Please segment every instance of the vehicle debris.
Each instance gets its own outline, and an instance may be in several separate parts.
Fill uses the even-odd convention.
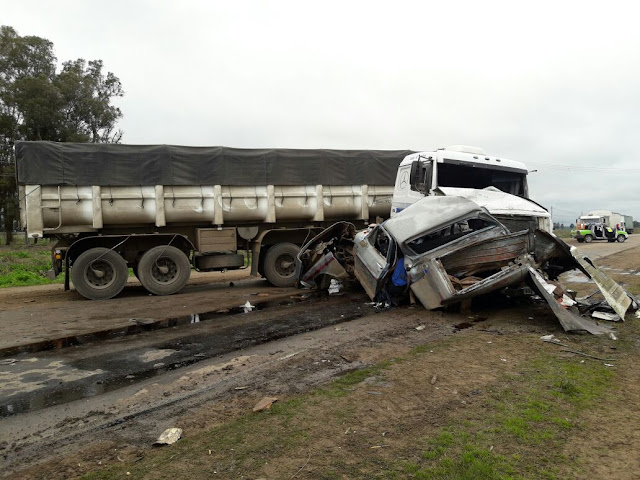
[[[591,317],[598,319],[615,322],[622,321],[622,319],[616,314],[609,313],[600,311],[595,311],[591,313]]]
[[[330,284],[328,289],[328,293],[331,295],[339,294],[341,291],[343,287],[342,283],[335,279],[331,279]]]
[[[562,349],[561,352],[565,352],[574,354],[598,360],[605,361],[616,361],[616,359],[610,358],[604,358],[587,354],[583,352],[578,351],[569,349]]]
[[[541,340],[545,342],[550,343],[561,346],[568,347],[568,345],[559,341],[553,334],[549,334],[551,335],[547,335],[540,337],[540,341]]]
[[[250,313],[253,309],[257,308],[248,301],[247,302],[239,307],[243,309],[243,313]]]
[[[253,412],[257,412],[270,409],[270,407],[279,399],[276,397],[263,397],[253,408]]]
[[[296,260],[296,271],[301,287],[328,289],[334,279],[344,283],[355,277],[378,309],[408,303],[410,291],[426,309],[435,309],[455,304],[462,304],[475,297],[496,291],[522,289],[529,294],[538,294],[548,304],[566,332],[585,331],[594,334],[611,334],[611,327],[582,314],[595,308],[591,305],[577,300],[556,280],[561,273],[576,269],[595,281],[608,304],[622,320],[628,311],[639,308],[631,295],[585,257],[578,256],[576,248],[571,248],[559,238],[539,227],[538,211],[541,207],[530,200],[517,198],[518,221],[509,222],[511,230],[479,204],[463,196],[430,196],[417,201],[389,220],[358,232],[352,223],[339,222],[326,229],[303,246]],[[532,213],[527,217],[527,204]]]
[[[157,439],[154,444],[157,445],[170,445],[178,441],[181,437],[183,430],[179,428],[172,427],[165,430]]]
[[[277,359],[280,361],[282,361],[290,358],[294,356],[299,354],[301,352],[293,352],[295,353],[291,353]]]

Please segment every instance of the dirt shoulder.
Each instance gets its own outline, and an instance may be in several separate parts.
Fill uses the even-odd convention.
[[[58,341],[62,343],[75,337],[103,332],[124,333],[138,322],[152,323],[173,318],[238,307],[249,301],[254,304],[260,301],[273,300],[299,294],[300,290],[274,287],[264,280],[250,277],[247,270],[233,272],[202,274],[194,273],[189,285],[176,295],[160,297],[149,295],[134,278],[119,296],[110,300],[92,301],[85,299],[73,290],[65,292],[62,285],[51,285],[0,289],[0,351],[14,347],[20,347]]]

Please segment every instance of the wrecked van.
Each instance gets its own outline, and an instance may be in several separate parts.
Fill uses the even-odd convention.
[[[410,291],[425,308],[434,309],[461,302],[483,294],[509,287],[529,286],[549,302],[554,303],[552,309],[566,330],[584,330],[594,333],[603,333],[609,329],[579,315],[577,309],[569,310],[576,302],[563,294],[558,297],[563,304],[557,312],[558,298],[552,294],[557,288],[553,283],[561,273],[576,268],[591,276],[566,244],[552,234],[534,227],[512,232],[485,208],[467,198],[456,196],[435,196],[424,198],[409,206],[401,213],[383,223],[358,232],[349,222],[340,222],[325,230],[304,246],[297,258],[297,271],[300,284],[307,287],[326,288],[332,280],[344,281],[355,277],[372,300],[393,303],[392,284],[391,279],[400,261],[406,275],[406,293]],[[633,299],[625,292],[616,290],[622,319]],[[611,284],[605,289],[614,289],[620,286]]]

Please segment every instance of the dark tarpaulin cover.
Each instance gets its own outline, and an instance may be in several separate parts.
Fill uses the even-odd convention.
[[[385,151],[378,150],[243,149],[223,147],[195,147],[160,145],[143,145],[37,142],[18,141],[15,148],[19,185],[110,185],[115,186],[138,185],[231,185],[240,186],[263,185],[372,185],[391,186],[395,184],[396,170],[403,158],[414,152],[406,150]]]

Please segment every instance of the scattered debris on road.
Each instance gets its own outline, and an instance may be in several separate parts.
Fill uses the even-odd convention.
[[[568,347],[568,345],[561,342],[552,334],[548,335],[547,335],[540,337],[540,341],[541,340],[545,342],[550,343],[561,346]]]
[[[253,408],[253,412],[257,412],[270,409],[271,407],[278,399],[277,397],[263,397]]]
[[[182,429],[173,427],[174,428],[169,428],[164,431],[153,444],[158,445],[170,445],[178,441],[181,437],[183,431]]]
[[[591,313],[591,317],[594,318],[607,321],[616,322],[622,321],[621,317],[616,314],[614,314],[606,312],[599,311],[595,311]]]
[[[248,313],[255,309],[255,306],[253,305],[248,301],[247,302],[239,307],[243,309],[243,313]]]
[[[279,361],[282,361],[290,358],[294,356],[299,354],[301,352],[293,352],[295,353],[288,354],[282,357],[278,358]]]
[[[616,359],[610,358],[604,358],[587,354],[583,352],[578,351],[569,349],[563,349],[560,351],[570,353],[594,359],[604,361],[616,361]]]
[[[331,295],[335,295],[340,293],[343,287],[342,283],[339,281],[335,279],[331,279],[330,284],[328,289],[328,293]]]

